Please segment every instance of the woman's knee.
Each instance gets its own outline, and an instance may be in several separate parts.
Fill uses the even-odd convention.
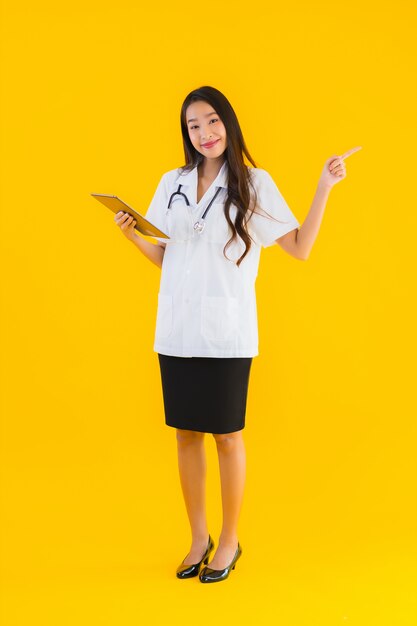
[[[221,434],[213,433],[214,438],[218,447],[225,448],[229,448],[233,446],[242,439],[242,430],[233,432]]]
[[[197,431],[176,428],[176,438],[178,443],[181,444],[187,445],[195,443],[200,443],[204,438],[205,433]]]

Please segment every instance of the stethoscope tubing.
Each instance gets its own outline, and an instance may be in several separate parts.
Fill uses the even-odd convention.
[[[195,222],[193,228],[197,231],[201,233],[205,226],[205,218],[207,214],[215,199],[221,190],[223,188],[219,187],[208,205],[205,210],[201,218],[202,221],[199,219]],[[190,204],[186,194],[180,191],[182,186],[180,183],[177,191],[173,192],[170,197],[168,204],[167,210],[171,208],[171,204],[173,199],[176,195],[181,195],[185,200],[188,207]]]

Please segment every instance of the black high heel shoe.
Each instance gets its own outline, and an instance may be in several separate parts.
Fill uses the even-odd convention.
[[[211,536],[209,534],[208,544],[205,552],[202,558],[198,563],[192,564],[185,564],[182,562],[178,567],[176,571],[176,576],[182,579],[194,577],[199,574],[200,567],[203,562],[207,565],[210,553],[214,548],[214,542]],[[182,560],[184,561],[186,557]]]
[[[235,569],[236,562],[240,557],[242,553],[242,549],[238,541],[238,546],[234,556],[230,564],[223,569],[219,570],[213,569],[208,566],[203,567],[199,575],[200,582],[207,583],[221,581],[227,579],[230,573],[230,571]]]

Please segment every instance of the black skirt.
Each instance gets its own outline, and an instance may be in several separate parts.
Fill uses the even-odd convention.
[[[177,428],[217,434],[224,434],[244,429],[249,378],[252,357],[229,357],[225,358],[205,357],[181,357],[158,354],[161,374],[166,425]]]

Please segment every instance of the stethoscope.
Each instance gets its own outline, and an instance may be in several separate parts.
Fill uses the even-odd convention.
[[[208,212],[215,199],[221,190],[223,188],[219,187],[201,217],[201,222],[199,218],[194,224],[192,229],[201,234],[205,227],[205,223],[204,219]],[[190,204],[186,195],[186,194],[180,191],[182,185],[180,184],[177,191],[172,194],[169,200],[167,211],[170,209],[173,198],[177,195],[183,196],[188,207]]]

